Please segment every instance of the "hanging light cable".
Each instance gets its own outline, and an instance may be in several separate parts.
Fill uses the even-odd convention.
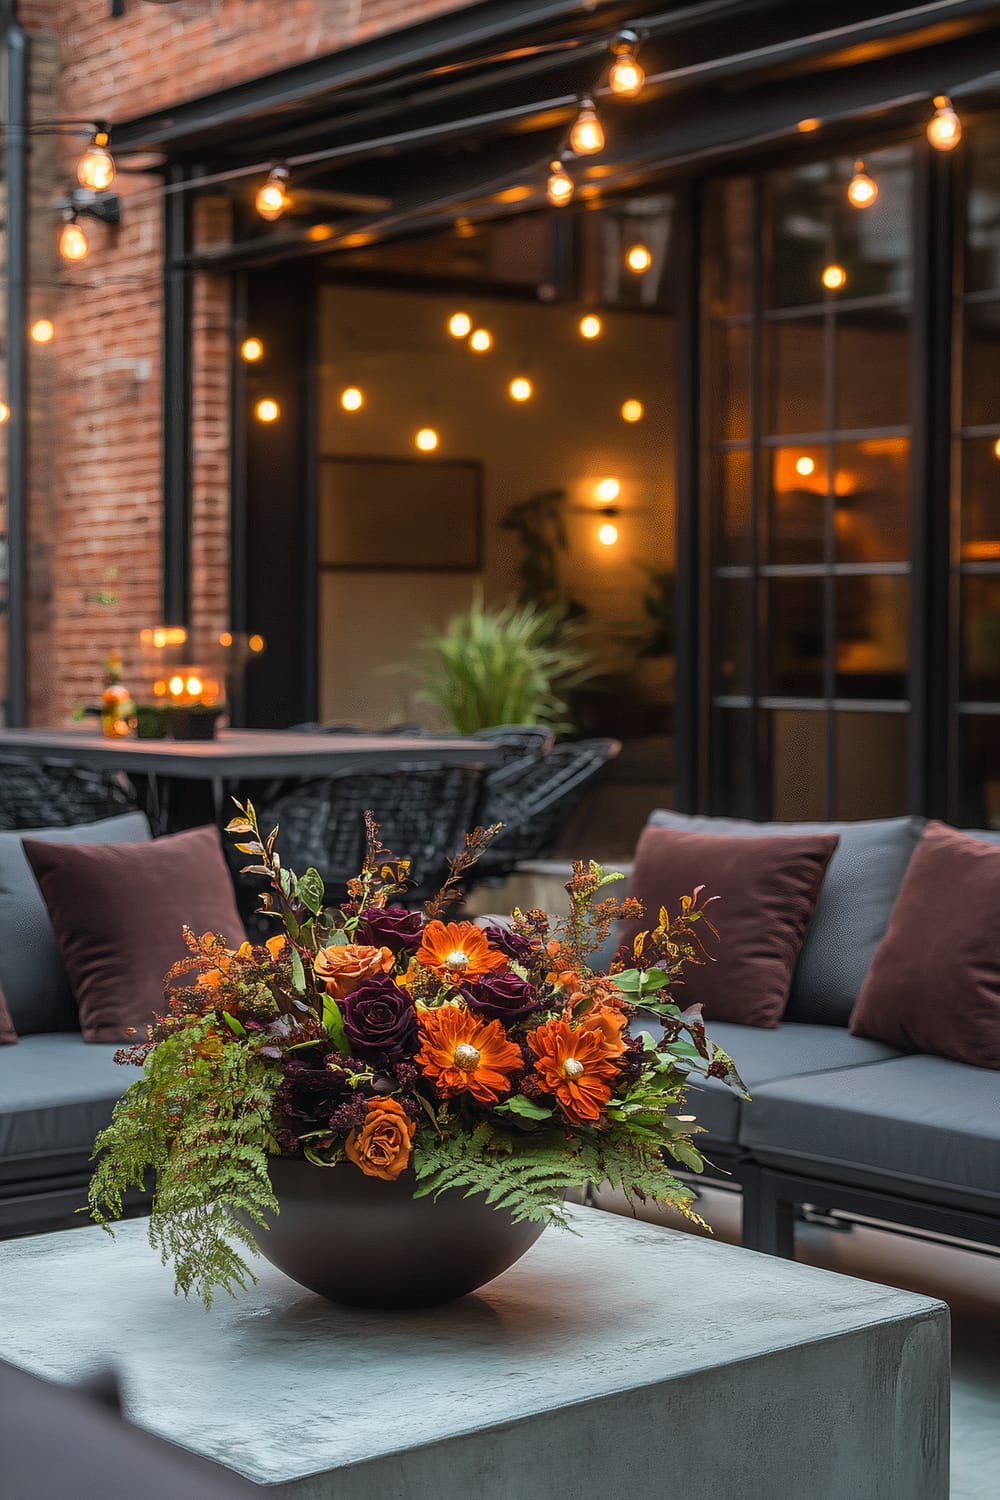
[[[947,95],[941,95],[934,98],[934,113],[927,126],[927,138],[933,148],[942,151],[947,151],[955,148],[961,140],[962,128],[960,120]]]
[[[114,161],[107,148],[110,140],[110,133],[105,125],[99,124],[96,129],[92,141],[78,161],[76,171],[77,179],[80,185],[95,192],[104,192],[112,186],[116,173]]]
[[[255,208],[260,217],[270,222],[277,220],[291,206],[291,198],[287,190],[287,185],[289,174],[286,168],[276,165],[271,170],[266,181],[258,191],[255,198]]]
[[[605,139],[603,128],[592,99],[583,97],[580,102],[578,113],[570,131],[569,142],[572,151],[577,155],[587,155],[597,153],[604,149]]]
[[[639,97],[645,81],[645,72],[636,59],[641,42],[639,36],[634,30],[624,29],[611,42],[610,49],[614,57],[609,73],[608,82],[612,91],[616,96],[629,99]]]

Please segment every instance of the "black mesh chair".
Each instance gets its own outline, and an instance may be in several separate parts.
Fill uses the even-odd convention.
[[[407,904],[416,904],[435,891],[447,875],[447,857],[462,847],[462,834],[481,822],[482,768],[421,760],[380,772],[347,772],[295,784],[277,784],[263,790],[255,801],[260,823],[265,832],[277,823],[280,829],[278,848],[284,865],[300,874],[311,865],[318,869],[326,882],[328,897],[344,899],[347,881],[359,872],[364,854],[364,812],[370,808],[381,825],[381,842],[399,857],[410,858],[413,887],[404,898]]]
[[[50,763],[4,755],[0,760],[0,829],[9,830],[65,827],[99,821],[104,818],[137,810],[139,802],[134,789],[124,778],[66,763]]]
[[[502,822],[505,826],[471,872],[467,887],[489,880],[502,881],[521,861],[543,858],[554,849],[562,831],[596,777],[620,753],[620,742],[609,737],[558,744],[534,762],[511,768],[507,780],[499,779],[491,785],[483,809],[483,823]]]

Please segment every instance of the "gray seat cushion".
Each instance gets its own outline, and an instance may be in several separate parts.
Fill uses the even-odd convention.
[[[1000,1207],[1000,1072],[924,1055],[902,1057],[872,1066],[766,1083],[757,1090],[753,1104],[742,1113],[739,1140],[763,1164],[860,1186],[898,1192],[908,1197],[996,1213]]]
[[[668,810],[653,811],[649,823],[682,831],[744,836],[787,835],[791,833],[836,832],[839,836],[794,973],[785,1020],[845,1027],[874,953],[886,931],[891,910],[925,820],[913,817],[874,821],[829,823],[756,823],[740,820],[682,815]],[[725,917],[720,904],[715,913],[725,942]],[[697,869],[692,871],[691,886],[699,881]]]
[[[85,825],[49,830],[0,831],[0,982],[15,1029],[21,1038],[40,1032],[79,1031],[78,1013],[42,895],[22,849],[22,839],[27,838],[59,843],[118,844],[145,842],[152,838],[149,825],[143,813],[131,813]]]
[[[79,1034],[38,1034],[21,1039],[17,1045],[0,1049],[0,1183],[38,1181],[70,1171],[84,1171],[97,1133],[109,1122],[115,1101],[140,1074],[135,1067],[113,1063],[114,1045],[85,1043]]]
[[[890,1046],[821,1025],[784,1023],[776,1029],[765,1029],[718,1021],[706,1028],[712,1040],[729,1053],[755,1101],[758,1088],[771,1080],[809,1078],[830,1070],[859,1067],[899,1056]],[[710,1154],[712,1140],[733,1148],[741,1141],[740,1120],[756,1108],[755,1102],[745,1102],[726,1085],[716,1080],[698,1080],[689,1093],[690,1110],[708,1134],[697,1139]],[[659,1038],[663,1028],[643,1017],[631,1024],[633,1032],[644,1028]]]

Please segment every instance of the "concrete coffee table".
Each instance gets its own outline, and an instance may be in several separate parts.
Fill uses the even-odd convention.
[[[406,1314],[345,1311],[305,1292],[261,1261],[259,1285],[234,1299],[222,1295],[212,1312],[172,1296],[172,1276],[147,1245],[143,1220],[124,1223],[114,1243],[98,1228],[77,1229],[0,1244],[0,1358],[61,1381],[110,1364],[121,1376],[126,1412],[134,1422],[296,1500],[528,1500],[683,1496],[685,1500],[900,1500],[944,1500],[948,1492],[948,1313],[942,1303],[592,1210],[573,1209],[578,1237],[550,1229],[522,1261],[476,1296],[439,1310]]]

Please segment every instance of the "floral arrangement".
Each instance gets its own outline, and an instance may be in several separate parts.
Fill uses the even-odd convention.
[[[600,973],[587,962],[619,920],[642,918],[640,903],[601,895],[618,876],[593,863],[573,865],[569,918],[554,923],[541,911],[515,913],[509,928],[446,920],[462,879],[499,828],[468,833],[443,888],[421,913],[402,906],[409,866],[382,846],[377,823],[367,814],[366,858],[342,905],[328,909],[322,878],[313,868],[298,877],[280,864],[276,829],[264,838],[249,802],[227,828],[267,885],[261,909],[281,924],[264,945],[230,949],[218,936],[185,934],[189,955],[166,976],[166,1007],[144,1042],[119,1050],[116,1060],[143,1067],[96,1144],[89,1210],[105,1226],[121,1215],[125,1192],[155,1178],[149,1237],[164,1261],[173,1259],[178,1289],[211,1300],[213,1288],[244,1286],[252,1276],[239,1248],[256,1249],[250,1225],[264,1226],[278,1210],[267,1167],[272,1155],[303,1155],[320,1170],[338,1166],[391,1182],[408,1172],[415,1197],[452,1190],[479,1195],[516,1219],[563,1223],[563,1194],[573,1187],[610,1180],[634,1200],[656,1199],[695,1221],[692,1190],[676,1177],[673,1164],[700,1171],[693,1116],[684,1112],[688,1079],[707,1075],[744,1088],[729,1057],[707,1039],[699,1013],[682,1014],[669,991],[685,964],[707,961],[700,932],[712,929],[700,889],[682,899],[673,919],[665,911]],[[660,1039],[640,1027],[644,1012],[659,1022]]]

